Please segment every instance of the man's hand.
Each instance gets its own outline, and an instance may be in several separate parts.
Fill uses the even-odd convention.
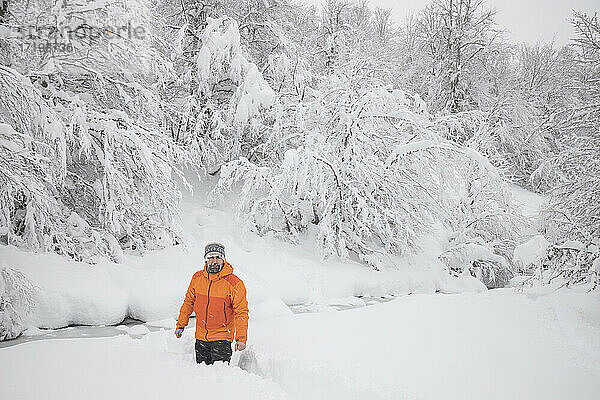
[[[185,328],[176,328],[174,333],[177,338],[180,338],[182,336],[184,329]]]
[[[246,344],[242,342],[236,342],[235,346],[235,350],[238,351],[242,351],[246,348]]]

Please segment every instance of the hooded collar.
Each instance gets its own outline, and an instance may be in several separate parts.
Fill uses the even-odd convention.
[[[225,259],[224,264],[224,265],[220,272],[215,274],[207,272],[206,268],[207,266],[205,262],[204,267],[202,271],[203,278],[204,277],[210,280],[217,280],[222,278],[233,273],[233,268],[231,264],[226,260]]]

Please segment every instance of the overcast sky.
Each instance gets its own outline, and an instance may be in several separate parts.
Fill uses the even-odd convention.
[[[555,38],[557,44],[566,44],[573,35],[572,28],[567,20],[571,15],[572,9],[589,12],[600,12],[600,0],[595,0],[487,0],[489,5],[497,10],[497,21],[500,26],[510,32],[510,38],[515,41],[533,43],[537,41],[548,42]],[[426,0],[369,0],[372,7],[392,8],[395,19],[400,22],[412,11],[417,11],[423,8],[430,1]],[[305,0],[302,2],[319,5],[324,4],[324,0]]]

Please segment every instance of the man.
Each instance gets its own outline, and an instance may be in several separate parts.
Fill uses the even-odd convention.
[[[248,321],[248,304],[246,298],[246,289],[242,280],[233,274],[233,267],[225,260],[225,246],[219,243],[209,243],[205,248],[205,262],[204,269],[194,274],[189,286],[180,312],[175,331],[176,338],[180,338],[189,321],[192,311],[196,313],[195,350],[197,363],[205,363],[209,365],[216,361],[230,361],[232,353],[231,344],[235,337],[235,351],[242,351],[246,348]]]

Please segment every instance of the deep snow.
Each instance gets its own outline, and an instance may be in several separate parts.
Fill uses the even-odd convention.
[[[600,300],[598,296],[567,294],[533,297],[508,290],[496,290],[480,294],[444,295],[411,295],[377,306],[337,313],[303,315],[286,321],[274,329],[264,324],[257,324],[251,335],[259,338],[255,348],[259,360],[258,367],[275,375],[275,379],[289,392],[300,394],[299,398],[380,399],[416,398],[435,399],[564,399],[568,398],[593,399],[600,393]]]
[[[0,377],[0,398],[13,399],[45,398],[66,400],[75,399],[175,398],[180,397],[266,399],[515,399],[597,399],[600,387],[600,295],[565,290],[543,295],[504,289],[475,294],[406,296],[384,303],[358,309],[283,316],[250,322],[249,349],[244,352],[250,374],[232,365],[196,366],[193,359],[193,329],[187,329],[182,339],[176,340],[171,329],[146,334],[137,340],[133,334],[111,338],[38,341],[0,350],[0,359],[4,370]],[[241,355],[236,352],[232,364],[239,363]]]
[[[13,400],[50,399],[68,400],[73,399],[102,400],[133,399],[189,399],[193,398],[284,399],[288,398],[281,388],[276,384],[227,365],[203,366],[194,365],[190,355],[168,353],[160,343],[164,336],[150,334],[158,343],[153,346],[146,346],[140,341],[128,337],[36,341],[0,350],[3,367],[9,365],[0,376],[0,398]]]

